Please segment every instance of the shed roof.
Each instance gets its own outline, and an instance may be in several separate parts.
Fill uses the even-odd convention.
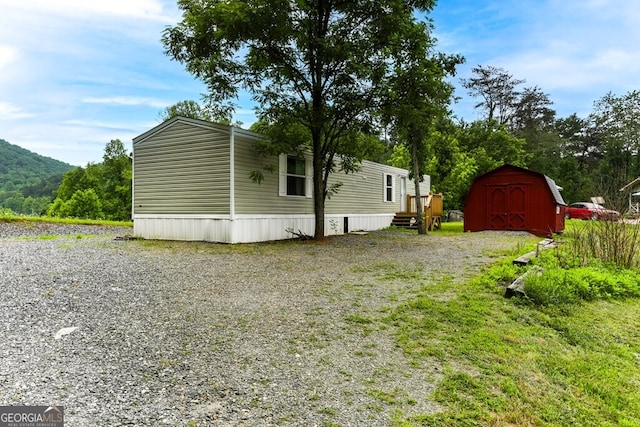
[[[567,206],[559,190],[560,187],[557,185],[553,179],[541,173],[517,166],[509,164],[505,164],[481,176],[492,174],[503,169],[513,169],[517,170],[534,175],[542,177],[546,183],[557,205]]]
[[[637,183],[640,182],[640,177],[638,177],[620,189],[619,191],[624,191],[628,189]]]
[[[556,203],[557,204],[566,206],[566,204],[563,199],[562,195],[560,193],[560,187],[556,184],[554,180],[549,177],[545,175],[543,175],[552,194]]]

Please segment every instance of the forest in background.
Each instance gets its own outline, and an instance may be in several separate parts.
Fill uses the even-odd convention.
[[[131,159],[121,141],[116,139],[106,144],[102,163],[90,163],[83,167],[77,167],[42,156],[0,139],[0,207],[15,213],[30,215],[48,215],[53,216],[128,221],[131,217]]]
[[[557,118],[550,97],[539,88],[524,86],[525,80],[517,79],[503,69],[479,66],[473,69],[474,76],[462,82],[471,97],[477,100],[476,108],[481,118],[472,122],[456,119],[451,113],[432,121],[423,145],[424,170],[431,176],[432,190],[444,194],[445,210],[464,209],[464,198],[474,178],[506,163],[531,169],[551,177],[562,189],[561,193],[566,202],[587,201],[594,196],[603,196],[608,206],[625,212],[628,196],[618,190],[640,175],[640,91],[634,91],[618,96],[610,93],[595,102],[592,113],[584,119],[575,114],[562,118]],[[62,162],[41,156],[0,139],[0,206],[21,214],[120,220],[131,220],[131,159],[122,142],[116,139],[106,143],[103,162],[75,168]],[[410,169],[412,159],[407,146],[392,129],[378,129],[367,134],[362,133],[358,139],[356,157]],[[208,109],[193,101],[182,101],[166,109],[160,116],[161,121],[177,115],[216,121]],[[262,123],[258,122],[251,128],[260,132]]]
[[[504,69],[488,66],[474,67],[472,78],[460,80],[467,92],[457,96],[469,96],[476,100],[475,108],[480,119],[470,122],[456,118],[450,110],[436,118],[424,117],[429,127],[421,147],[420,159],[424,162],[423,169],[431,178],[432,191],[443,193],[445,210],[463,210],[465,196],[475,178],[504,164],[519,166],[550,176],[562,189],[561,194],[567,204],[580,201],[589,201],[591,197],[602,196],[607,206],[623,212],[627,210],[628,194],[618,191],[640,175],[640,91],[633,91],[619,96],[609,93],[594,102],[592,112],[586,117],[579,117],[576,113],[558,118],[551,99],[540,87],[526,87],[526,80],[516,78]],[[357,137],[357,157],[411,170],[412,158],[405,136],[399,134],[392,125]],[[182,101],[166,109],[160,117],[164,120],[176,115],[216,121],[216,116],[194,101]],[[262,133],[273,131],[260,121],[251,126],[251,130]]]
[[[40,155],[0,139],[0,207],[8,208],[15,212],[33,215],[42,214],[53,200],[54,194],[61,182],[63,174],[75,167],[64,162]]]
[[[444,192],[445,209],[463,209],[464,198],[474,178],[506,163],[530,169],[549,176],[562,188],[561,193],[566,203],[586,201],[595,196],[604,197],[607,205],[623,212],[627,210],[627,194],[618,191],[640,175],[640,91],[635,90],[621,95],[609,93],[594,102],[592,112],[585,118],[574,113],[567,117],[557,117],[551,97],[538,87],[526,87],[526,80],[516,78],[504,69],[488,66],[474,67],[472,78],[461,80],[462,85],[476,102],[475,107],[480,119],[469,123],[449,116],[433,122],[426,144],[427,171],[435,191]],[[407,167],[411,157],[404,146],[395,144],[390,160],[393,165]]]

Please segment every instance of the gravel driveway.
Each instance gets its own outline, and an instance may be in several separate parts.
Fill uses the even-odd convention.
[[[427,370],[413,366],[395,344],[392,331],[371,320],[383,317],[386,309],[411,296],[430,280],[445,276],[459,278],[476,272],[480,266],[490,261],[490,250],[512,248],[528,236],[520,233],[476,233],[420,236],[408,233],[384,232],[336,237],[323,243],[297,242],[239,245],[121,240],[131,230],[90,226],[0,223],[0,405],[64,405],[66,426],[383,426],[391,425],[393,414],[431,413],[440,409],[429,397],[439,377],[437,366]],[[404,397],[389,403],[380,397],[389,392]]]

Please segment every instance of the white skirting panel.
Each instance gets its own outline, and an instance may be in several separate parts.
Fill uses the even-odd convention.
[[[170,240],[203,241],[230,242],[231,236],[228,219],[218,218],[188,217],[184,216],[178,217],[144,215],[146,216],[134,216],[134,236],[147,239]]]
[[[365,215],[367,214],[337,215],[325,215],[325,235],[337,235],[355,231],[367,231],[383,229],[390,226],[394,216],[394,214],[377,214]],[[347,228],[345,231],[345,225]]]
[[[170,240],[203,241],[230,243],[247,243],[288,239],[296,237],[287,230],[312,236],[314,232],[314,215],[268,215],[259,217],[244,215],[237,216],[232,220],[228,217],[220,217],[153,215],[134,215],[134,236],[147,239]],[[332,235],[345,234],[345,231],[376,230],[390,226],[394,214],[383,214],[365,215],[325,215],[325,235]]]

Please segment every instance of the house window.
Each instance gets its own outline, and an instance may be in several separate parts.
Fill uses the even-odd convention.
[[[395,202],[395,183],[394,176],[390,174],[383,174],[383,200],[386,202]]]
[[[287,171],[286,194],[292,196],[306,196],[306,185],[305,162],[303,158],[288,156],[287,159]]]
[[[308,198],[312,197],[312,176],[311,174],[312,168],[310,160],[303,157],[281,154],[279,160],[279,173],[280,177],[279,190],[279,196],[306,197]]]

